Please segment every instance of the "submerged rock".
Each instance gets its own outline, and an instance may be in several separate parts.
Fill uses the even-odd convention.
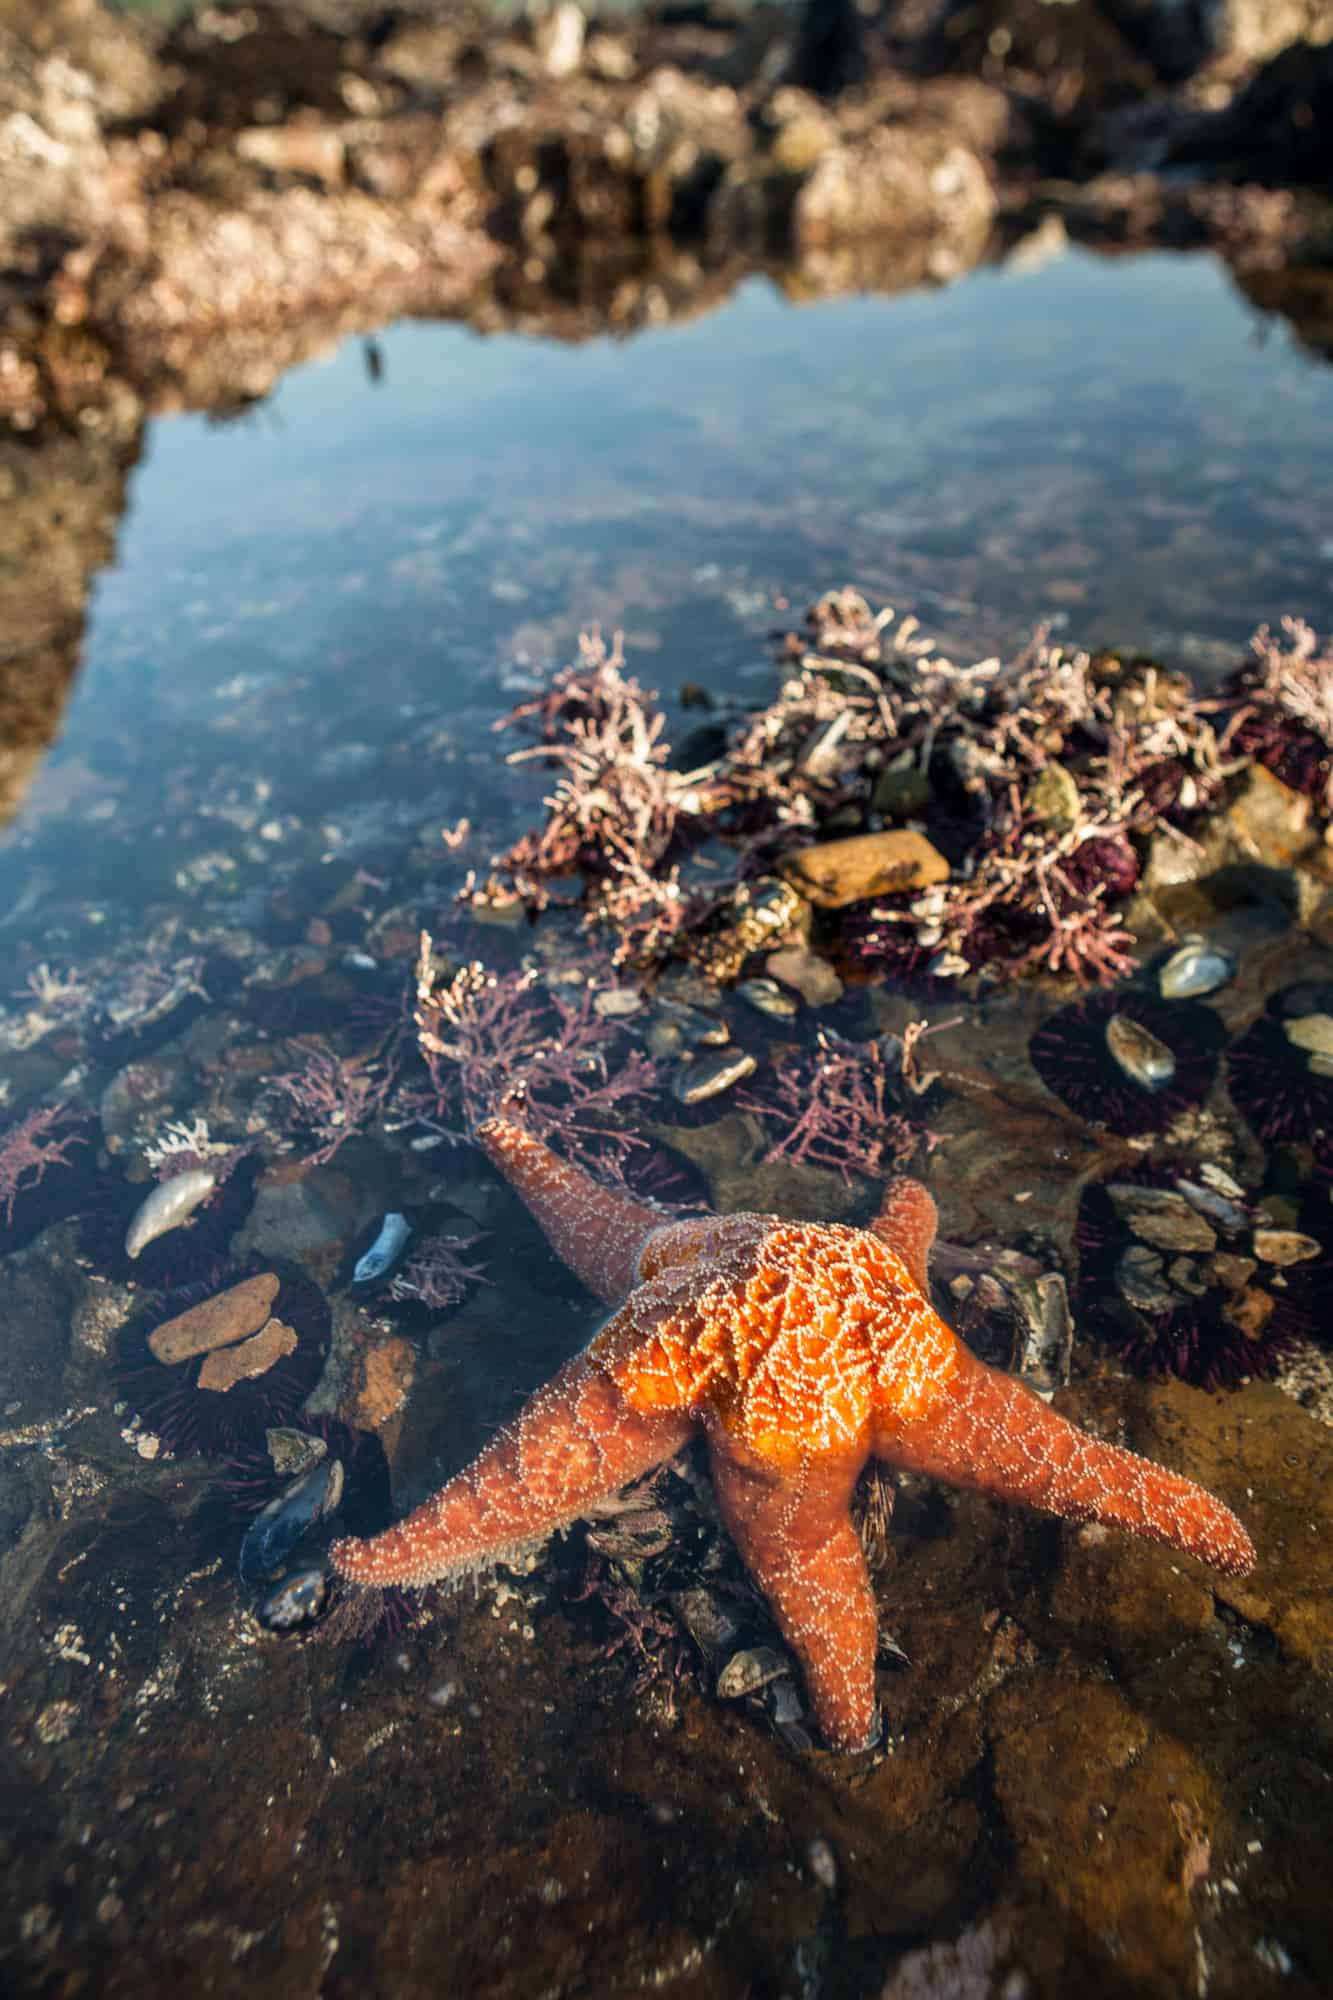
[[[871,897],[926,887],[949,878],[949,866],[944,856],[921,834],[905,829],[893,829],[810,846],[786,856],[781,864],[782,874],[806,899],[822,908],[839,908]]]
[[[148,1345],[155,1358],[169,1365],[244,1339],[264,1326],[281,1285],[278,1276],[265,1271],[230,1287],[160,1324],[149,1337]]]
[[[196,1379],[196,1388],[216,1393],[226,1393],[238,1383],[264,1375],[279,1361],[295,1351],[299,1341],[294,1328],[276,1318],[270,1318],[262,1328],[236,1345],[219,1348],[207,1355]]]

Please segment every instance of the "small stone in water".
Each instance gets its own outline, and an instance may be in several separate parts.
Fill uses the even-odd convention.
[[[1116,1012],[1107,1019],[1105,1031],[1106,1047],[1120,1069],[1133,1081],[1151,1092],[1159,1091],[1172,1081],[1176,1072],[1176,1060],[1170,1049],[1149,1031],[1128,1016]]]
[[[1182,1251],[1213,1251],[1217,1243],[1216,1234],[1206,1220],[1192,1209],[1183,1196],[1173,1191],[1125,1184],[1112,1184],[1107,1190],[1118,1214],[1123,1217],[1134,1235],[1163,1249]]]
[[[1207,1269],[1191,1257],[1181,1256],[1174,1259],[1168,1269],[1168,1276],[1172,1282],[1189,1295],[1197,1297],[1204,1295],[1208,1288]]]
[[[1236,961],[1233,955],[1209,944],[1201,937],[1191,936],[1163,963],[1158,976],[1159,991],[1164,999],[1171,1000],[1200,997],[1219,990],[1235,975]]]
[[[1308,1014],[1284,1023],[1284,1031],[1289,1043],[1303,1051],[1327,1057],[1333,1055],[1333,1016],[1322,1012]]]
[[[270,1318],[264,1327],[247,1339],[231,1346],[217,1349],[207,1355],[200,1369],[196,1384],[199,1389],[221,1393],[227,1392],[239,1381],[256,1378],[266,1373],[281,1359],[295,1351],[298,1341],[295,1329],[275,1318]]]
[[[269,1318],[271,1308],[281,1286],[278,1276],[266,1271],[227,1288],[157,1326],[149,1337],[148,1345],[155,1358],[166,1364],[173,1364],[236,1342],[261,1329]]]
[[[1179,1294],[1164,1282],[1162,1257],[1142,1245],[1133,1245],[1127,1249],[1117,1263],[1115,1276],[1116,1288],[1128,1304],[1143,1312],[1162,1313],[1169,1311],[1181,1302]]]
[[[644,1003],[641,994],[634,987],[616,987],[598,991],[593,1002],[594,1011],[601,1017],[616,1019],[632,1016],[641,1010]]]
[[[1257,1268],[1256,1261],[1252,1258],[1220,1252],[1210,1259],[1206,1268],[1211,1276],[1228,1290],[1240,1291],[1247,1285]]]
[[[1314,1238],[1296,1231],[1261,1229],[1254,1232],[1253,1245],[1256,1256],[1266,1263],[1278,1266],[1287,1266],[1314,1259],[1323,1254],[1323,1246]]]
[[[796,991],[807,1004],[816,1008],[836,1002],[843,994],[842,982],[827,961],[800,945],[791,945],[770,954],[765,963],[773,977]]]
[[[720,1094],[754,1073],[757,1067],[754,1057],[743,1051],[729,1047],[682,1066],[675,1074],[672,1087],[674,1097],[684,1105],[698,1104]]]
[[[779,865],[784,878],[806,898],[820,907],[838,908],[879,895],[925,887],[949,879],[949,863],[923,835],[909,830],[893,830],[809,846],[786,856]]]
[[[1232,1296],[1223,1308],[1223,1317],[1240,1331],[1246,1339],[1257,1340],[1275,1309],[1275,1302],[1269,1293],[1257,1288],[1249,1288]]]

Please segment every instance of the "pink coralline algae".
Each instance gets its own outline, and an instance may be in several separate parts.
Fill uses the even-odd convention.
[[[763,1088],[737,1093],[737,1104],[757,1115],[767,1131],[779,1133],[765,1156],[766,1162],[784,1159],[836,1171],[847,1181],[857,1174],[876,1179],[905,1165],[920,1144],[922,1132],[896,1103],[903,1093],[901,1056],[896,1060],[881,1040],[857,1044],[822,1028],[813,1049],[787,1048],[776,1057]]]
[[[829,954],[876,976],[945,979],[980,973],[997,982],[1040,971],[1105,985],[1134,969],[1133,941],[1115,913],[1138,879],[1143,841],[1164,822],[1185,822],[1216,800],[1227,774],[1213,721],[1218,706],[1200,701],[1185,680],[1148,662],[1064,650],[1040,634],[1014,658],[960,666],[937,653],[915,624],[844,589],[817,600],[800,630],[781,635],[781,689],[762,709],[718,715],[713,745],[674,768],[654,701],[625,673],[620,651],[585,639],[579,661],[505,721],[537,725],[542,741],[514,756],[545,758],[562,771],[540,826],[509,849],[486,884],[470,880],[464,897],[475,905],[518,896],[535,913],[556,898],[559,882],[578,875],[587,919],[613,929],[617,962],[649,967],[688,951],[701,900],[685,869],[706,848],[711,867],[719,841],[740,850],[742,874],[770,866],[787,847],[859,827],[882,832],[885,820],[908,820],[949,863],[949,878],[923,894],[908,889],[826,921]],[[1304,701],[1304,683],[1293,693],[1286,675],[1283,700]]]
[[[301,1068],[272,1077],[269,1087],[284,1102],[292,1123],[316,1143],[308,1158],[312,1164],[327,1164],[350,1138],[370,1125],[382,1110],[396,1077],[395,1063],[383,1049],[366,1059],[341,1057],[325,1044],[315,1039],[294,1042],[302,1058]]]
[[[622,1177],[627,1158],[646,1143],[619,1121],[649,1102],[658,1083],[658,1065],[638,1048],[625,1048],[623,1032],[596,1012],[597,985],[590,979],[568,989],[527,969],[498,975],[476,960],[443,977],[435,969],[431,937],[423,933],[417,980],[418,1040],[430,1074],[430,1092],[406,1091],[399,1099],[429,1129],[461,1142],[486,1118],[519,1104],[527,1127],[543,1139],[555,1138],[565,1154]]]
[[[69,1106],[62,1104],[36,1108],[0,1135],[0,1202],[4,1203],[6,1224],[12,1226],[16,1202],[20,1195],[38,1184],[51,1166],[69,1164],[65,1151],[70,1145],[86,1143],[82,1134],[68,1131],[57,1137],[59,1126],[72,1116]]]
[[[397,1301],[417,1302],[439,1312],[460,1304],[471,1284],[490,1284],[484,1266],[466,1263],[463,1253],[482,1240],[481,1231],[457,1237],[429,1236],[418,1243],[390,1284],[390,1296]]]
[[[1252,641],[1253,660],[1233,679],[1223,709],[1231,710],[1222,735],[1223,748],[1252,756],[1286,784],[1311,798],[1324,818],[1333,817],[1333,652],[1321,648],[1315,630],[1298,618],[1283,618],[1280,638],[1262,626]]]

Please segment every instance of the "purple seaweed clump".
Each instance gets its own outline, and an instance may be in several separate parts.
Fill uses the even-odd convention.
[[[499,975],[475,961],[446,978],[436,975],[430,937],[423,933],[418,972],[416,1021],[430,1080],[429,1091],[403,1094],[398,1101],[428,1129],[460,1142],[485,1118],[503,1112],[519,1116],[528,1129],[575,1161],[623,1179],[626,1158],[647,1143],[618,1121],[642,1111],[657,1087],[658,1065],[640,1049],[627,1046],[624,1030],[595,1011],[596,983],[586,979],[572,993],[530,969]]]
[[[6,1225],[13,1226],[15,1206],[20,1196],[37,1186],[52,1165],[69,1165],[65,1151],[70,1145],[86,1143],[86,1136],[79,1132],[59,1129],[74,1116],[67,1104],[35,1108],[0,1135],[0,1203],[4,1204]]]
[[[1333,653],[1321,652],[1315,631],[1301,619],[1286,617],[1281,622],[1282,638],[1276,638],[1265,624],[1251,642],[1254,659],[1232,680],[1226,701],[1232,711],[1222,736],[1222,748],[1251,755],[1287,785],[1311,798],[1325,818],[1333,816]]]
[[[390,1283],[390,1296],[395,1300],[416,1302],[437,1311],[446,1310],[460,1303],[472,1284],[491,1284],[484,1266],[466,1262],[462,1253],[483,1240],[484,1231],[453,1237],[437,1234],[419,1239]]]

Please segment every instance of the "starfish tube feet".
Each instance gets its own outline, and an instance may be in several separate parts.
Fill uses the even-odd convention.
[[[1098,1440],[1067,1422],[1021,1381],[986,1366],[960,1346],[958,1371],[942,1406],[933,1411],[929,1423],[892,1429],[875,1448],[898,1467],[923,1472],[953,1484],[1060,1515],[1068,1520],[1102,1522],[1186,1552],[1225,1574],[1243,1575],[1257,1560],[1253,1543],[1237,1516],[1202,1487],[1123,1448]]]

